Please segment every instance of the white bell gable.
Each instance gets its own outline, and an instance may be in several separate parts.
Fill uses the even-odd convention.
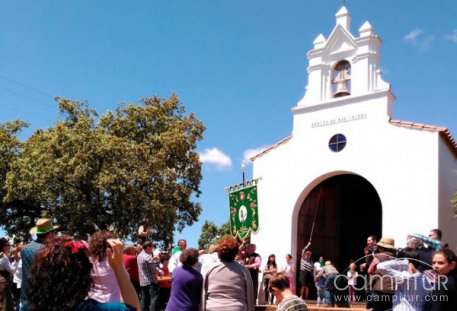
[[[298,102],[296,108],[316,106],[340,100],[346,100],[346,98],[335,98],[332,86],[332,75],[336,65],[341,61],[346,61],[350,63],[352,72],[351,77],[351,87],[349,96],[357,102],[356,97],[367,95],[380,92],[386,92],[385,96],[393,98],[392,94],[386,94],[390,92],[390,85],[383,80],[381,73],[379,62],[380,58],[379,51],[382,43],[369,22],[365,22],[359,29],[359,37],[355,37],[351,34],[350,27],[350,16],[346,8],[342,7],[336,15],[336,25],[327,40],[322,34],[319,34],[313,43],[313,49],[309,51],[307,55],[309,60],[308,73],[308,84],[306,88],[304,97]]]

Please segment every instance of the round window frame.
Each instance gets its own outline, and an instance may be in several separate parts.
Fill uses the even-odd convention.
[[[340,133],[333,135],[328,142],[328,146],[331,151],[336,153],[340,152],[345,149],[345,148],[347,144],[347,139],[345,135]]]

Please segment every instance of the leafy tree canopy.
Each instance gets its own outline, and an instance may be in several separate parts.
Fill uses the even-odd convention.
[[[174,229],[180,230],[196,221],[201,211],[199,203],[192,202],[191,197],[200,195],[201,167],[196,147],[201,138],[205,126],[191,113],[186,116],[184,107],[173,94],[168,100],[155,97],[141,99],[139,104],[120,104],[115,111],[101,116],[86,103],[60,98],[56,99],[63,118],[52,127],[44,130],[39,129],[22,144],[16,136],[25,123],[17,121],[0,125],[0,220],[8,233],[26,237],[30,228],[34,226],[36,220],[44,213],[54,218],[64,232],[83,238],[99,229],[112,229],[121,237],[127,237],[137,230],[139,223],[147,217],[154,226],[153,238],[166,244],[171,243]]]
[[[206,220],[202,227],[202,229],[200,237],[198,241],[198,245],[199,249],[206,249],[220,237],[228,235],[230,235],[230,231],[229,222],[223,224],[218,228],[214,223],[214,222]]]

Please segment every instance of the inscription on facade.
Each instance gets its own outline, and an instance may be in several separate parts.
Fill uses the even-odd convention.
[[[353,121],[355,121],[368,118],[367,117],[367,113],[359,113],[361,114],[356,114],[347,116],[343,116],[330,119],[313,122],[312,121],[311,125],[312,128],[326,126],[342,123]]]

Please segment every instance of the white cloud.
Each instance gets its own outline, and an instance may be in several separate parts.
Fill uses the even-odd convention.
[[[433,35],[427,35],[426,37],[423,33],[425,32],[421,29],[418,28],[411,31],[403,38],[405,42],[409,43],[416,47],[419,51],[424,52],[428,51],[431,47],[437,36]]]
[[[435,40],[435,36],[431,35],[433,36],[427,36],[421,43],[419,47],[421,51],[425,51],[429,50],[432,44]]]
[[[411,31],[404,37],[404,40],[407,42],[415,42],[419,35],[421,35],[423,32],[423,30],[419,29],[415,29]]]
[[[223,169],[230,168],[232,165],[232,161],[229,156],[228,156],[222,152],[222,151],[217,148],[208,148],[210,149],[205,149],[203,152],[199,153],[200,159],[201,162],[205,164],[210,164],[214,165],[219,169]]]
[[[262,147],[248,149],[243,152],[243,160],[246,161],[247,164],[251,162],[250,159],[251,158],[256,155],[258,154],[267,148],[269,147],[267,146],[260,146]]]
[[[446,35],[445,38],[446,39],[451,41],[455,43],[457,43],[457,29],[454,29],[454,32],[450,35]]]

